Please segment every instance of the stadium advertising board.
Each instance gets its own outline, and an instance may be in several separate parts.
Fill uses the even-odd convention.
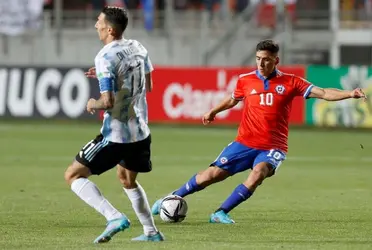
[[[55,117],[71,119],[85,117],[85,118],[98,119],[94,116],[89,115],[86,111],[86,103],[91,96],[97,96],[98,90],[98,85],[93,85],[84,75],[85,70],[80,68],[52,68],[2,67],[0,70],[0,116],[4,117],[23,118],[55,118]]]
[[[97,119],[97,116],[92,116],[86,112],[86,103],[90,97],[98,98],[99,94],[97,80],[85,78],[84,72],[88,69],[78,67],[66,68],[0,67],[0,117],[43,119],[53,118],[72,119]],[[200,123],[202,115],[218,103],[229,93],[234,90],[239,74],[250,72],[255,68],[180,68],[156,67],[153,76],[155,90],[147,95],[149,110],[149,121],[156,123]],[[216,123],[223,124],[236,124],[241,120],[242,102],[232,109],[223,112],[218,115]],[[304,124],[304,100],[299,97],[294,102],[290,120],[291,124]],[[305,69],[301,67],[279,67],[285,72],[292,73],[304,77]]]
[[[150,122],[164,122],[187,123],[200,123],[202,115],[216,105],[232,91],[234,90],[239,74],[245,73],[255,70],[253,68],[179,68],[156,67],[153,77],[154,85],[154,91],[148,94],[149,116]],[[240,121],[242,108],[242,103],[230,110],[224,111],[217,116],[216,123],[223,124],[235,124]],[[304,100],[300,97],[294,101],[290,120],[291,124],[304,124]],[[305,67],[279,67],[282,71],[295,74],[304,78],[305,71]]]
[[[359,100],[351,99],[338,102],[327,102],[322,100],[308,99],[306,105],[306,123],[311,125],[324,126],[328,126],[332,127],[336,126],[368,128],[372,128],[372,102],[370,98],[365,102]],[[331,68],[326,66],[310,66],[307,70],[307,79],[316,85],[322,87],[326,87],[346,89],[350,90],[359,87],[363,88],[367,95],[372,95],[372,68],[356,66],[335,68]]]

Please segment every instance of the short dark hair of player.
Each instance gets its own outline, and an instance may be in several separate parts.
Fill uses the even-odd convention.
[[[126,28],[128,24],[128,18],[127,11],[123,8],[115,7],[111,6],[107,6],[103,8],[102,12],[105,16],[105,20],[111,25],[117,34],[117,36],[122,36],[122,35]]]
[[[272,40],[264,40],[260,42],[259,42],[256,47],[256,51],[268,51],[273,54],[277,54],[279,51],[279,45],[277,43]]]

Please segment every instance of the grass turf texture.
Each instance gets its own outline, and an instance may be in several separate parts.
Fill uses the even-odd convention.
[[[132,222],[132,227],[127,231],[120,233],[107,244],[96,246],[92,242],[105,228],[105,219],[78,198],[64,182],[63,173],[81,147],[99,132],[100,123],[68,123],[12,122],[8,121],[0,123],[1,142],[0,147],[0,249],[229,249],[371,249],[372,243],[372,201],[371,162],[372,134],[368,132],[344,131],[292,130],[290,134],[288,159],[282,164],[276,176],[267,180],[248,201],[232,211],[231,216],[238,223],[234,225],[214,225],[208,223],[209,216],[246,177],[247,171],[186,198],[189,206],[189,212],[185,221],[179,224],[165,224],[156,216],[157,227],[165,234],[167,241],[160,243],[134,243],[129,240],[142,233],[142,228],[136,218],[129,201],[116,178],[114,169],[98,177],[91,177],[109,201],[121,211],[127,214]],[[232,128],[217,128],[152,126],[154,171],[139,176],[139,181],[146,190],[151,204],[160,197],[179,187],[196,172],[206,167],[235,136],[236,130]],[[359,148],[360,143],[364,144],[364,149]]]

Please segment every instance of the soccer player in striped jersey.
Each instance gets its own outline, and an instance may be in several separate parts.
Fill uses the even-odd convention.
[[[360,87],[351,91],[326,88],[322,89],[295,75],[282,72],[277,69],[279,47],[273,40],[265,40],[257,44],[256,51],[257,70],[249,73],[240,75],[234,92],[204,116],[202,121],[206,125],[213,121],[219,112],[232,108],[240,102],[244,100],[244,108],[237,136],[234,141],[229,144],[211,164],[208,168],[191,177],[192,178],[172,194],[183,197],[202,190],[211,184],[222,181],[231,176],[249,169],[252,170],[246,180],[235,189],[232,193],[210,217],[210,222],[229,224],[234,223],[229,214],[234,208],[252,196],[258,187],[267,178],[273,176],[281,164],[285,160],[288,148],[287,142],[288,136],[288,123],[293,99],[297,96],[301,96],[306,99],[311,98],[323,99],[329,101],[337,101],[352,98],[367,98]],[[153,204],[152,211],[154,215],[158,214],[161,202],[161,198]]]
[[[148,119],[146,97],[146,91],[151,91],[152,87],[151,73],[153,68],[147,51],[142,44],[135,40],[128,40],[123,38],[123,33],[127,27],[128,19],[126,11],[122,8],[112,7],[105,7],[99,16],[95,26],[100,40],[104,43],[104,47],[100,50],[95,59],[95,67],[86,74],[91,77],[94,72],[98,79],[101,96],[98,100],[90,99],[87,104],[87,111],[91,113],[101,110],[105,110],[103,124],[99,135],[85,145],[77,155],[75,159],[65,172],[65,179],[74,193],[106,218],[107,226],[103,233],[95,239],[94,243],[103,243],[108,241],[117,233],[130,227],[130,220],[110,204],[95,184],[87,178],[92,175],[99,175],[118,165],[117,170],[118,176],[137,216],[143,226],[144,234],[132,240],[139,241],[163,241],[164,237],[156,228],[145,191],[136,180],[138,173],[151,171],[152,167],[150,146],[151,142],[150,130],[147,123]]]

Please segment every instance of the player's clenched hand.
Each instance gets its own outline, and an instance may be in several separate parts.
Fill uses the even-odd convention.
[[[204,125],[206,125],[212,122],[213,121],[214,121],[216,114],[212,112],[210,112],[206,113],[202,118],[202,121]]]
[[[352,96],[350,97],[357,99],[362,98],[366,99],[367,97],[366,95],[361,88],[357,88],[353,90],[350,95]]]
[[[85,75],[89,78],[96,78],[96,71],[95,67],[91,67],[86,73],[85,71]]]
[[[95,99],[91,98],[90,98],[87,103],[87,107],[86,105],[87,110],[90,114],[94,114],[95,113],[95,109],[94,109],[96,101]]]

